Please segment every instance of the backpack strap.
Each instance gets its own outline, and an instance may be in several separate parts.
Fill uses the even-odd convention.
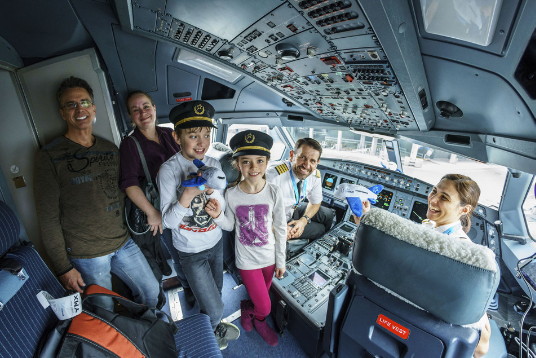
[[[177,328],[172,319],[167,313],[156,308],[152,309],[145,305],[137,303],[126,298],[112,291],[98,285],[92,284],[86,287],[84,291],[83,298],[83,302],[94,297],[101,296],[110,297],[116,300],[121,303],[121,305],[133,313],[140,315],[140,318],[154,314],[158,317],[167,318],[168,323],[172,325],[176,333]]]
[[[129,310],[129,311],[139,315],[142,315],[148,308],[148,306],[134,302],[112,291],[98,285],[93,284],[86,287],[83,294],[83,303],[90,301],[94,297],[110,297],[115,300],[121,303],[121,305]]]
[[[111,296],[120,297],[124,299],[126,299],[126,298],[116,293],[101,286],[95,284],[91,284],[86,287],[83,294],[84,298],[95,295],[100,294],[106,295],[107,296]]]

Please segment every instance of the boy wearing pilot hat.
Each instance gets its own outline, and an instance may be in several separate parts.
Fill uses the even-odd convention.
[[[223,310],[221,295],[223,283],[223,258],[222,231],[204,209],[208,199],[216,199],[225,206],[222,192],[206,187],[203,191],[198,187],[184,187],[180,185],[193,173],[197,173],[198,169],[193,162],[194,158],[203,161],[206,166],[221,168],[220,161],[205,155],[210,145],[212,128],[216,128],[213,122],[214,108],[208,102],[196,100],[179,104],[170,111],[169,118],[175,129],[173,136],[182,149],[162,165],[159,171],[157,179],[160,192],[160,204],[163,226],[171,229],[174,248],[178,251],[178,256],[185,275],[199,305],[201,312],[207,314],[210,318],[220,349],[226,349],[229,340],[236,340],[241,333],[235,325],[221,321]]]

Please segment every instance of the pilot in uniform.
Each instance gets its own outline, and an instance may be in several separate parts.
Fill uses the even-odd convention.
[[[311,217],[304,215],[308,204],[321,204],[323,196],[321,182],[321,173],[317,168],[310,175],[300,182],[294,173],[290,160],[273,164],[266,172],[267,180],[271,183],[276,184],[280,189],[284,204],[287,222],[303,218],[308,221],[301,236],[296,239],[308,240],[315,239],[321,236],[331,228],[334,212],[330,209],[320,206],[318,212]],[[289,246],[292,246],[292,241],[289,241]],[[308,203],[303,201],[307,199]]]

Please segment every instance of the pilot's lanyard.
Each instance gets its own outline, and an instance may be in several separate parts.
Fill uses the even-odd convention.
[[[295,209],[305,197],[306,195],[307,178],[303,179],[303,184],[301,192],[301,194],[299,194],[298,190],[297,183],[292,170],[292,165],[289,171],[293,186],[296,202],[294,206]]]

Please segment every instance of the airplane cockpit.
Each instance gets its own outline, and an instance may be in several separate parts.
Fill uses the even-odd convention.
[[[215,109],[210,156],[219,159],[228,179],[237,173],[228,160],[230,140],[239,131],[253,129],[269,134],[274,140],[270,158],[273,163],[288,160],[299,138],[314,138],[323,148],[317,167],[322,189],[322,206],[334,212],[332,229],[287,256],[285,277],[274,279],[269,293],[272,301],[271,322],[280,335],[279,347],[271,348],[243,333],[244,349],[229,344],[222,356],[359,357],[471,357],[478,338],[454,312],[443,313],[433,299],[420,301],[428,289],[453,293],[452,298],[480,297],[481,305],[466,314],[487,315],[493,326],[489,357],[536,357],[536,309],[532,298],[536,290],[536,16],[536,0],[223,0],[129,0],[58,0],[50,2],[29,1],[0,4],[0,90],[5,105],[0,134],[0,200],[12,208],[21,224],[21,239],[31,243],[49,265],[37,218],[34,190],[34,154],[66,130],[58,111],[56,91],[61,80],[70,76],[84,78],[94,90],[96,117],[92,132],[118,146],[134,129],[126,102],[129,92],[139,90],[151,95],[160,127],[173,128],[169,115],[174,106],[196,100],[208,101]],[[467,270],[468,262],[429,264],[430,257],[418,248],[404,248],[409,239],[402,233],[379,234],[382,220],[391,220],[415,235],[421,235],[420,224],[427,218],[428,197],[443,176],[454,172],[467,175],[480,185],[481,194],[467,234],[484,268],[495,272],[492,278]],[[223,294],[226,320],[235,321],[240,316],[239,295],[248,296],[235,265],[233,237],[231,233],[224,234],[225,287]],[[354,184],[368,188],[380,183],[383,187],[363,224],[356,223],[348,202],[335,195],[339,185]],[[180,287],[168,291],[168,308],[174,318],[187,317],[190,311],[181,307],[184,295]],[[0,335],[0,357],[13,355],[10,345],[10,339]],[[375,254],[386,264],[365,263],[356,270],[356,260]],[[416,281],[392,280],[395,264]],[[370,287],[361,281],[384,269],[386,274]],[[461,282],[466,278],[488,281],[489,285],[468,287]],[[419,304],[403,297],[410,285]],[[379,248],[369,241],[373,237],[388,245]],[[450,288],[440,287],[456,274]],[[368,313],[370,323],[360,325]],[[452,334],[446,323],[457,326]]]

